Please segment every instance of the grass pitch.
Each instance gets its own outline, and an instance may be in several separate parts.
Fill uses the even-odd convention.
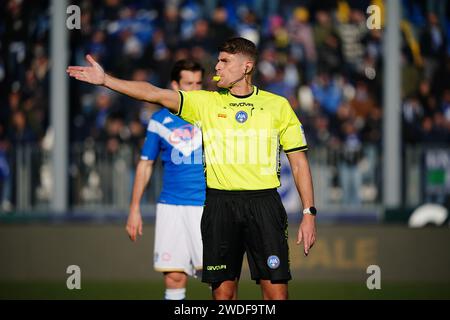
[[[65,282],[39,281],[28,282],[20,281],[0,281],[0,299],[40,299],[51,300],[55,299],[70,300],[74,299],[79,300],[159,300],[163,298],[164,287],[162,280],[131,281],[123,282],[114,281],[110,282],[102,281],[83,281],[80,290],[67,290]],[[291,281],[289,285],[290,300],[362,300],[385,299],[389,300],[408,299],[450,299],[450,283],[382,283],[381,290],[368,290],[364,283],[312,281],[297,282]],[[211,300],[211,295],[208,286],[197,280],[192,280],[188,282],[187,299],[192,300]],[[260,288],[254,282],[247,280],[242,280],[239,287],[239,300],[261,300]]]

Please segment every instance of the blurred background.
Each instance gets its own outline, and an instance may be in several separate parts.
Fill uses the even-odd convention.
[[[259,56],[254,82],[259,87],[286,97],[304,126],[309,147],[308,151],[314,182],[318,222],[319,241],[307,259],[293,242],[302,207],[286,159],[282,158],[281,186],[279,190],[290,217],[291,263],[294,277],[291,298],[336,299],[357,298],[450,298],[450,235],[448,211],[450,206],[450,3],[446,0],[353,0],[170,0],[105,0],[63,1],[0,0],[0,298],[140,298],[158,299],[162,297],[162,277],[152,270],[153,221],[162,178],[161,163],[157,166],[142,203],[146,236],[137,244],[130,244],[124,231],[136,165],[145,136],[147,122],[158,106],[133,100],[109,90],[70,80],[65,73],[66,65],[85,65],[84,57],[89,52],[109,73],[121,78],[146,81],[161,87],[168,87],[171,67],[177,59],[190,58],[200,61],[206,70],[204,87],[213,91],[216,85],[210,80],[217,60],[217,48],[227,37],[240,36],[251,40],[258,46]],[[67,265],[79,265],[88,288],[77,292],[66,290]],[[369,290],[366,285],[368,265],[377,265],[381,268],[382,290]],[[244,266],[243,297],[259,299],[258,288],[251,282]],[[192,298],[209,299],[208,287],[194,280]],[[79,28],[69,27],[78,17]],[[68,9],[72,4],[79,8],[78,13]]]

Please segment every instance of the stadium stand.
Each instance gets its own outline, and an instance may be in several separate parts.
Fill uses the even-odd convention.
[[[81,8],[81,29],[70,31],[70,60],[73,65],[83,64],[85,54],[90,53],[110,73],[122,78],[147,81],[166,88],[169,80],[168,70],[175,60],[188,57],[201,61],[207,71],[207,79],[213,74],[217,44],[234,35],[246,37],[257,43],[260,54],[255,83],[260,87],[284,96],[288,99],[304,125],[309,144],[321,152],[311,153],[317,169],[325,173],[317,175],[319,199],[322,205],[345,205],[380,204],[380,169],[382,102],[383,31],[367,29],[365,8],[372,3],[382,5],[381,1],[302,1],[138,0],[72,1]],[[48,161],[49,144],[49,69],[51,65],[49,54],[49,1],[8,0],[1,2],[0,33],[0,205],[3,212],[19,209],[35,208],[50,198],[51,179]],[[90,204],[126,208],[135,164],[144,139],[145,125],[156,106],[134,101],[107,90],[70,82],[71,205]],[[405,148],[435,145],[448,147],[450,140],[450,44],[448,40],[450,26],[448,1],[426,1],[404,0],[402,25],[402,98],[403,140]],[[31,183],[28,197],[21,195],[17,185],[21,176]],[[18,173],[26,163],[25,159],[30,159],[33,166],[28,175]],[[122,185],[119,190],[109,179],[121,179]],[[115,168],[116,177],[111,176],[109,168]],[[214,90],[214,84],[208,82],[205,87]]]

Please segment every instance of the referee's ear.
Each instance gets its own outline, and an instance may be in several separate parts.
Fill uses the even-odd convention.
[[[249,75],[253,73],[254,65],[255,64],[254,61],[247,61],[246,64],[244,73],[245,75]]]

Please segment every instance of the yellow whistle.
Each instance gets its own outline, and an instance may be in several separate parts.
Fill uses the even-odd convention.
[[[217,82],[218,81],[219,81],[221,77],[218,75],[214,75],[216,76],[213,76],[212,80]]]

